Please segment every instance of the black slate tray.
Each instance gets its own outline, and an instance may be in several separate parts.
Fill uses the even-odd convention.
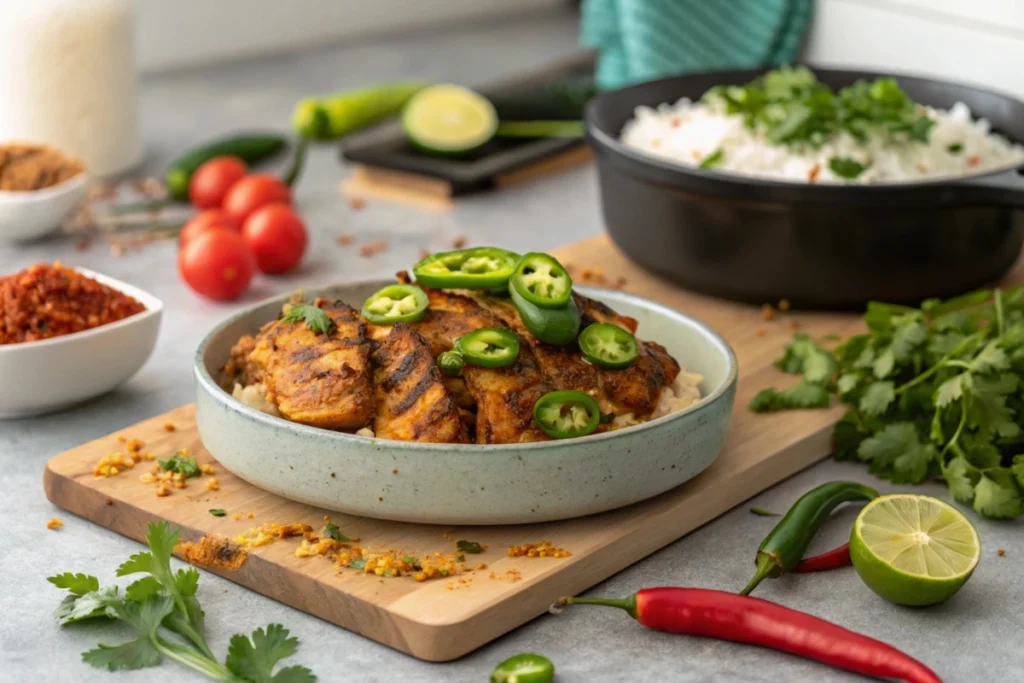
[[[341,155],[345,160],[369,166],[416,174],[446,181],[450,185],[452,196],[486,189],[493,186],[498,176],[566,152],[585,143],[582,139],[495,139],[470,156],[455,158],[436,157],[419,152],[408,143],[398,120],[391,120],[346,137],[342,144]],[[476,88],[483,96],[494,97],[524,92],[567,79],[578,82],[593,78],[594,54],[587,51],[512,80]]]

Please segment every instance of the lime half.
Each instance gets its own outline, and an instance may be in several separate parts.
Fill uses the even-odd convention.
[[[893,603],[912,606],[935,605],[953,596],[969,578],[980,558],[981,545],[979,535],[968,519],[956,508],[936,498],[912,494],[879,496],[861,510],[854,524],[850,541],[851,558],[860,577],[874,592]]]
[[[426,151],[441,154],[457,154],[469,152],[490,141],[496,133],[499,117],[490,101],[471,90],[459,86],[446,84],[432,86],[421,90],[409,100],[402,112],[402,124],[407,137],[416,146]]]

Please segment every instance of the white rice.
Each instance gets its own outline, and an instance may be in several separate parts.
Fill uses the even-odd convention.
[[[1024,148],[990,131],[990,123],[984,119],[972,120],[970,108],[959,102],[948,111],[922,107],[936,123],[930,131],[929,142],[895,142],[875,132],[862,144],[844,130],[818,149],[795,150],[791,147],[770,143],[764,135],[756,133],[745,125],[742,115],[726,113],[721,105],[682,99],[673,105],[663,104],[655,108],[637,107],[634,118],[624,126],[621,137],[623,143],[647,154],[686,166],[697,166],[708,156],[721,149],[724,157],[713,170],[792,182],[851,183],[865,184],[914,181],[972,175],[1007,167],[1024,161]],[[833,157],[849,158],[870,166],[855,179],[849,180],[834,174],[828,166]],[[949,151],[952,145],[963,146],[958,152]]]

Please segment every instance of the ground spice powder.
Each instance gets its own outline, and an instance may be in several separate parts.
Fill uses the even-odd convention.
[[[133,298],[124,294],[55,261],[55,264],[36,264],[23,271],[0,278],[0,345],[34,341],[83,331],[120,320],[145,310],[145,306]]]
[[[12,143],[0,146],[0,191],[33,191],[56,185],[82,173],[84,168],[80,162],[50,147],[28,143]]]

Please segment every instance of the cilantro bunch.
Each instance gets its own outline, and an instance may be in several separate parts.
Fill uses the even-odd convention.
[[[741,115],[748,127],[766,136],[769,141],[776,144],[818,149],[841,132],[847,132],[862,144],[873,133],[883,135],[895,142],[928,142],[930,131],[935,122],[914,103],[892,78],[880,78],[873,81],[860,81],[837,91],[820,82],[809,68],[800,66],[780,68],[769,72],[742,86],[715,86],[704,95],[704,102],[723,104],[727,113]],[[871,165],[844,157],[833,157],[829,162],[830,169],[841,178],[854,179]]]
[[[204,635],[204,613],[196,597],[200,573],[194,568],[171,570],[171,552],[179,540],[179,532],[166,523],[149,524],[147,539],[150,550],[133,555],[117,569],[117,575],[146,574],[125,588],[123,595],[117,586],[100,587],[97,577],[81,574],[65,573],[47,578],[50,583],[69,592],[55,613],[60,626],[100,618],[123,622],[139,633],[136,639],[117,646],[99,645],[83,654],[83,660],[93,666],[113,671],[145,668],[160,665],[164,658],[176,661],[219,681],[262,683],[314,683],[317,677],[304,666],[292,666],[273,671],[278,662],[297,652],[298,641],[282,625],[274,624],[255,630],[250,638],[238,633],[231,638],[227,657],[223,665],[208,647]]]
[[[769,388],[756,395],[749,408],[757,412],[827,406],[832,394],[850,408],[834,429],[835,458],[867,462],[872,473],[898,484],[915,483],[941,476],[954,498],[987,518],[1015,518],[1024,512],[1024,286],[1010,290],[980,291],[947,301],[927,300],[920,309],[876,303],[869,305],[865,318],[869,333],[852,337],[832,352],[802,334],[791,344],[777,366],[802,378],[796,385],[780,392]]]

